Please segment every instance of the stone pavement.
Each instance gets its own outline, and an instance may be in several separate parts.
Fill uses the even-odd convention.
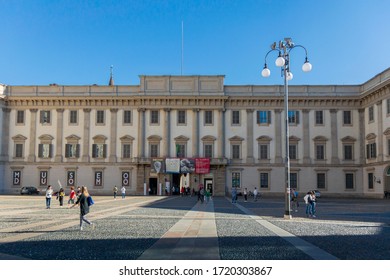
[[[59,207],[58,201],[52,200],[52,209],[45,209],[45,198],[41,196],[0,196],[0,259],[39,259],[43,260],[90,259],[130,260],[141,259],[199,260],[288,259],[323,259],[327,260],[340,259],[390,259],[390,200],[349,199],[320,199],[317,208],[318,218],[309,220],[304,214],[304,207],[300,207],[291,221],[283,219],[284,200],[279,198],[262,198],[256,202],[251,201],[234,204],[224,197],[215,197],[208,203],[200,204],[195,197],[163,197],[141,196],[114,199],[106,196],[94,197],[95,203],[87,217],[97,225],[95,230],[90,227],[84,227],[84,231],[79,231],[79,209],[75,208]]]

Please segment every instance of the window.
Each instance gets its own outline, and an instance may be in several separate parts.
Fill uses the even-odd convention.
[[[125,158],[131,158],[131,144],[123,144],[122,147],[122,157]]]
[[[299,111],[288,111],[288,120],[289,124],[290,124],[294,125],[299,124]]]
[[[43,110],[41,111],[40,112],[40,123],[43,124],[50,124],[51,121],[50,116],[50,111],[47,111]]]
[[[74,143],[70,143],[72,144],[65,144],[65,158],[79,158],[80,156],[80,144]]]
[[[159,155],[159,150],[158,152],[159,148],[158,150],[159,145],[157,144],[150,144],[150,157],[158,157]]]
[[[268,189],[269,187],[269,179],[268,181],[269,174],[267,173],[260,173],[260,189]]]
[[[240,123],[240,111],[232,111],[232,125],[239,125]]]
[[[98,110],[96,116],[96,123],[99,124],[104,124],[105,120],[105,118],[104,111],[102,110]]]
[[[354,189],[354,173],[346,173],[345,176],[345,185],[346,189]]]
[[[387,103],[386,101],[387,105],[387,115],[389,115],[390,113],[390,99],[387,99]]]
[[[345,144],[344,147],[344,160],[353,160],[353,145],[347,144]]]
[[[15,143],[15,158],[23,158],[23,152],[24,144],[17,143],[16,145]]]
[[[260,159],[269,159],[269,155],[268,150],[269,145],[267,144],[260,144],[259,147],[260,155]]]
[[[241,181],[240,179],[241,177],[241,173],[239,172],[232,172],[232,187],[240,188],[241,184],[240,185]]]
[[[317,144],[315,145],[316,149],[316,159],[319,160],[324,160],[325,158],[325,145],[321,144]]]
[[[41,158],[51,158],[52,156],[52,144],[39,144],[38,147],[38,157]]]
[[[205,112],[205,125],[212,125],[213,123],[213,111],[208,111],[210,110],[206,111]]]
[[[211,144],[205,144],[204,147],[204,157],[208,158],[212,158],[213,156],[213,145]]]
[[[374,120],[374,107],[372,106],[368,108],[368,114],[369,122],[373,122]]]
[[[240,145],[236,144],[233,144],[232,147],[232,159],[238,159],[242,158],[240,156]]]
[[[390,139],[387,139],[388,153],[389,157],[390,155]]]
[[[25,111],[19,110],[17,112],[17,118],[16,123],[19,124],[24,124],[24,115]]]
[[[317,173],[317,189],[325,189],[326,187],[326,174],[324,173]]]
[[[186,123],[186,111],[184,110],[179,110],[177,113],[177,121],[179,125],[185,125]]]
[[[150,118],[150,123],[153,124],[159,124],[159,111],[157,110],[152,110],[150,116],[151,120]]]
[[[315,124],[318,125],[323,125],[324,123],[323,115],[323,111],[315,111]]]
[[[176,156],[179,157],[186,157],[186,145],[184,144],[176,144]]]
[[[131,124],[132,122],[132,114],[131,114],[132,112],[128,110],[125,110],[123,114],[123,123],[126,124]]]
[[[69,116],[69,123],[72,124],[77,124],[78,122],[78,113],[77,115],[78,111],[76,110],[71,110]]]
[[[343,124],[346,125],[351,125],[352,123],[351,111],[343,111]]]
[[[297,144],[292,144],[294,145],[289,145],[289,158],[293,160],[296,160],[297,158]]]
[[[366,155],[367,159],[376,158],[376,143],[371,143],[366,145]]]
[[[293,172],[291,173],[290,174],[290,187],[293,188],[297,189],[298,185],[298,174]]]
[[[105,144],[93,144],[92,157],[95,158],[106,158],[107,154],[106,156],[107,145]]]
[[[368,189],[374,189],[374,174],[372,173],[368,173]]]
[[[269,111],[257,111],[256,118],[257,124],[270,124],[271,122],[271,112]]]

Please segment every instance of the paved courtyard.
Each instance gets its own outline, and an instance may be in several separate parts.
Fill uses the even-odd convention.
[[[171,197],[135,196],[115,199],[107,196],[96,196],[88,218],[96,224],[96,228],[85,227],[83,232],[79,230],[79,208],[60,207],[58,201],[52,199],[52,209],[45,209],[45,196],[0,196],[0,259],[69,260],[80,259],[84,260],[95,259],[103,260],[168,259],[187,260],[191,259],[206,260],[243,260],[252,259],[285,260],[338,259],[345,260],[390,259],[390,200],[356,199],[331,199],[326,197],[319,199],[317,210],[317,218],[306,218],[303,202],[291,221],[283,219],[284,205],[284,198],[262,198],[256,202],[243,202],[241,196],[237,204],[232,204],[228,198],[215,197],[208,203],[199,203],[195,197]]]

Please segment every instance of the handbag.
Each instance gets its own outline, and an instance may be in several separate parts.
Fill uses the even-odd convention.
[[[88,206],[92,206],[94,203],[92,196],[88,196],[87,199]]]

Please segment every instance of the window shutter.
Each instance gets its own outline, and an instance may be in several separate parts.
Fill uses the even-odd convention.
[[[299,124],[300,123],[299,112],[300,111],[295,111],[296,113],[296,124]]]
[[[95,144],[93,144],[92,147],[92,158],[96,158],[97,155],[96,154],[97,145]]]
[[[103,147],[103,158],[106,158],[107,157],[106,152],[107,154],[107,144],[104,144]]]
[[[256,120],[257,124],[260,124],[260,111],[256,111]]]
[[[44,112],[42,111],[40,111],[40,123],[41,123],[45,122],[43,121],[44,119]]]
[[[70,144],[65,144],[65,157],[68,158],[70,157]]]
[[[79,158],[80,156],[80,144],[76,144],[76,157]]]
[[[369,144],[367,144],[366,147],[366,157],[367,159],[370,158]]]
[[[38,157],[41,158],[43,157],[43,144],[39,144],[38,147]]]
[[[267,111],[268,117],[268,124],[271,124],[271,111]]]
[[[49,158],[52,158],[53,150],[53,144],[49,144]]]
[[[373,157],[376,158],[376,143],[373,143]]]

